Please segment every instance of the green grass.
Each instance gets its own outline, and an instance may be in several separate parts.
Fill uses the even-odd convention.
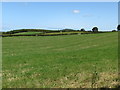
[[[117,71],[118,71],[118,39],[118,35],[117,31],[112,33],[93,34],[85,35],[78,35],[56,36],[43,36],[45,37],[40,36],[36,37],[32,36],[31,37],[27,36],[17,37],[5,37],[1,40],[3,40],[3,88],[18,88],[22,87],[25,88],[52,88],[57,87],[66,88],[83,87],[87,88],[96,87],[115,87],[118,83]],[[97,74],[93,74],[96,73],[97,71]],[[96,78],[99,77],[99,79]]]
[[[45,33],[45,35],[49,35],[58,34],[67,34],[76,33],[80,34],[78,33],[85,33],[83,32],[78,31],[74,32],[57,32]]]
[[[16,33],[13,35],[23,35],[36,34],[41,34],[43,32],[22,32],[20,33]]]
[[[60,34],[65,34],[78,33],[85,33],[83,32],[75,31],[77,32],[56,32],[44,33],[45,34],[43,35],[47,35]],[[42,32],[22,32],[20,33],[16,33],[13,35],[26,35],[37,34],[44,34]]]

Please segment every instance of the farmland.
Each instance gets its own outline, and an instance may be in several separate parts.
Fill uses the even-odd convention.
[[[2,60],[3,78],[3,88],[57,88],[81,88],[108,87],[115,87],[118,83],[118,33],[116,32],[110,32],[112,33],[91,34],[79,35],[75,35],[53,36],[34,36],[28,37],[30,36],[10,37],[3,37],[2,41],[3,57],[2,55],[3,61]]]
[[[21,33],[15,33],[15,35],[24,35],[35,34],[40,34],[42,32],[23,32]]]

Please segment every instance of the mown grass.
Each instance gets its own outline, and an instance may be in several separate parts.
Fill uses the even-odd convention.
[[[102,87],[115,87],[118,83],[118,35],[117,31],[112,33],[93,34],[85,35],[78,35],[56,36],[46,36],[44,37],[40,36],[10,37],[5,37],[1,40],[3,40],[3,86],[5,88],[11,87],[14,88],[21,88],[19,87],[28,88],[52,88],[57,87],[64,88],[76,88],[83,87],[87,88]]]

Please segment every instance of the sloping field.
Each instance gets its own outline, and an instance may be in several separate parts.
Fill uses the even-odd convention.
[[[43,32],[22,32],[20,33],[16,33],[13,35],[26,35],[37,34],[41,34]]]
[[[117,31],[112,33],[94,34],[82,35],[78,35],[56,36],[43,36],[45,37],[39,36],[35,36],[28,37],[30,36],[23,37],[25,36],[19,37],[4,37],[3,40],[3,88],[9,88],[7,87],[17,88],[15,87],[20,88],[20,87],[25,88],[57,88],[59,87],[64,88],[78,88],[82,87],[86,88],[97,87],[115,87],[118,83],[118,35]]]
[[[71,34],[75,34],[88,33],[88,32],[77,31],[71,32],[73,31],[67,32],[51,32],[47,33],[49,32],[46,33],[41,31],[42,32],[30,31],[28,32],[22,32],[11,34],[12,35],[54,35],[65,34],[69,34],[67,35]],[[4,35],[6,35],[5,33]]]

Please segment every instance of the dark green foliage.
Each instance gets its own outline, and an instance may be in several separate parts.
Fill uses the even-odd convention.
[[[65,32],[69,32],[74,31],[76,30],[70,29],[64,29],[60,31]]]
[[[112,32],[116,32],[116,30],[112,30]]]
[[[40,32],[44,33],[57,32],[61,32],[59,31],[66,32],[71,32],[72,31],[73,32],[77,30],[69,29],[57,30],[51,30],[39,29],[20,29],[18,30],[13,30],[6,32],[3,33],[6,34],[12,34],[24,32]]]
[[[83,28],[79,31],[85,31],[85,29]]]
[[[3,37],[16,36],[54,36],[63,35],[67,35],[82,34],[90,34],[99,33],[103,33],[112,32],[110,31],[105,32],[107,31],[99,31],[98,33],[98,28],[96,27],[94,27],[91,32],[89,29],[89,31],[85,31],[85,29],[83,28],[80,30],[67,29],[59,30],[52,30],[38,29],[25,29],[13,30],[5,32],[2,32],[1,36]],[[115,32],[115,30],[111,31],[114,32]]]
[[[117,28],[118,31],[120,31],[120,25],[118,25]]]
[[[2,35],[3,37],[12,36],[51,36],[64,35],[71,35],[80,33],[82,33],[76,30],[70,29],[56,30],[51,30],[37,29],[21,29],[19,30],[13,30],[6,32],[5,31]],[[65,33],[60,33],[63,32]]]
[[[6,32],[6,34],[11,34],[24,32],[44,32],[42,33],[47,32],[52,32],[52,30],[48,30],[40,29],[21,29],[19,30],[14,30]]]
[[[98,28],[97,27],[93,27],[92,31],[94,32],[98,32]]]
[[[88,31],[86,32],[93,32],[90,30]]]

